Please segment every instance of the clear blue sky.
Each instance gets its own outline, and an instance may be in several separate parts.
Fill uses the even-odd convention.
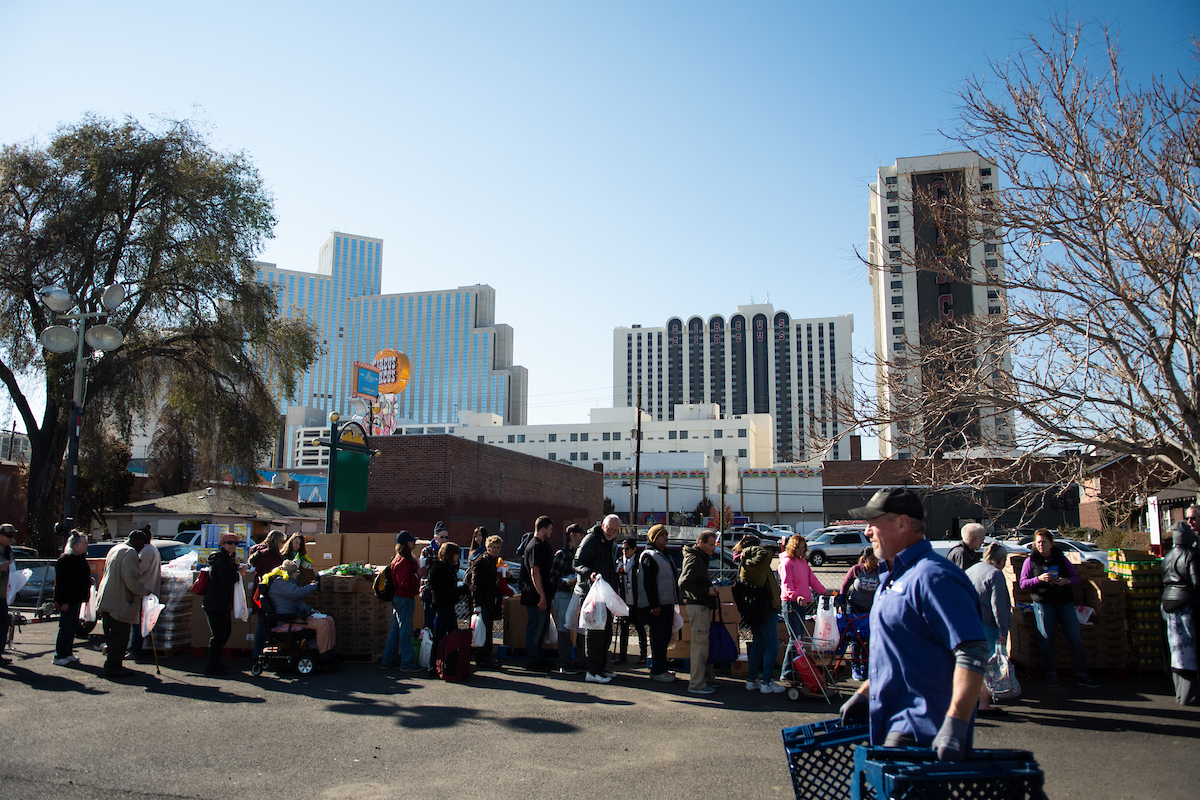
[[[670,315],[731,313],[737,304],[767,299],[795,316],[854,313],[856,354],[872,347],[870,289],[854,251],[866,242],[867,186],[882,163],[954,147],[941,132],[955,127],[957,89],[965,76],[1026,46],[1028,33],[1047,34],[1051,18],[1067,7],[1076,19],[1105,22],[1120,34],[1129,79],[1142,83],[1151,73],[1198,70],[1189,43],[1200,31],[1200,3],[1167,0],[1062,2],[647,2],[643,1],[302,3],[24,2],[0,1],[0,47],[10,68],[0,87],[0,144],[47,139],[57,126],[86,114],[197,119],[219,149],[247,151],[275,198],[279,225],[263,259],[290,269],[316,269],[317,249],[332,229],[384,238],[384,291],[399,293],[489,282],[497,291],[497,320],[515,328],[515,360],[529,369],[530,423],[582,421],[589,407],[612,405],[612,327],[627,324],[662,325]]]

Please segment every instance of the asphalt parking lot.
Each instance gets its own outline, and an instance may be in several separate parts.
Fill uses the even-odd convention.
[[[794,795],[780,741],[779,728],[832,717],[833,704],[744,691],[742,682],[724,678],[719,693],[704,698],[689,696],[683,680],[669,686],[648,681],[644,668],[628,670],[610,685],[585,684],[578,678],[529,673],[517,667],[477,674],[462,685],[380,671],[375,664],[349,662],[326,674],[251,677],[247,670],[214,680],[196,674],[202,663],[186,655],[163,661],[161,677],[152,664],[134,665],[141,674],[119,683],[101,677],[101,654],[81,648],[82,665],[65,669],[51,665],[54,624],[27,625],[17,637],[11,666],[0,669],[0,798],[213,798],[574,797],[788,798]],[[1003,719],[979,723],[976,740],[979,747],[1032,749],[1045,771],[1050,798],[1193,798],[1200,772],[1195,752],[1200,736],[1200,709],[1177,709],[1165,676],[1105,681],[1101,690],[1049,689],[1033,684]],[[232,665],[248,670],[247,659]]]

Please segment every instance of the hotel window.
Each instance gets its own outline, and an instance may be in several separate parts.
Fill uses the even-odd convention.
[[[902,289],[903,285],[902,281],[895,280],[890,282],[891,289]]]
[[[549,453],[548,454],[548,459],[552,461],[558,460],[556,458],[556,453],[552,452],[551,452]]]
[[[485,436],[477,436],[476,438],[477,442],[482,443],[486,442],[485,441]]]
[[[585,442],[589,440],[589,434],[586,432],[584,432],[580,434],[580,441]]]
[[[507,438],[507,442],[510,443],[515,443],[515,435],[508,435]]]
[[[602,461],[606,461],[610,460],[610,452],[606,451],[603,451],[601,459]]]
[[[677,431],[673,430],[668,431],[668,439],[673,440],[677,438]]]
[[[723,429],[716,429],[713,433],[713,438],[719,439],[723,437]]]
[[[602,440],[605,441],[610,441],[611,436],[610,432],[603,432],[602,436]]]
[[[679,438],[682,439],[688,439],[689,432],[687,430],[683,430],[679,432]]]
[[[900,225],[899,220],[889,220],[888,223],[888,228],[894,230],[899,229]]]
[[[578,433],[571,433],[570,436],[570,441],[575,442],[579,440],[578,437]]]
[[[715,459],[716,458],[722,458],[723,456],[723,450],[721,449],[716,449],[713,451]]]
[[[747,433],[748,429],[738,429],[738,438],[747,438]]]
[[[887,206],[887,214],[899,214],[899,206]]]
[[[885,185],[897,185],[897,179],[894,175],[890,177],[885,177]]]
[[[517,442],[520,443],[524,443],[525,441],[525,436],[526,435],[521,434],[517,435]]]
[[[903,304],[903,296],[898,295],[891,298],[891,303],[894,305]]]
[[[576,452],[572,452],[569,456],[569,460],[574,461],[578,460],[578,453]]]
[[[888,244],[900,244],[900,236],[888,236]]]
[[[739,449],[738,452],[738,457],[741,458],[746,458],[747,456],[747,449]]]
[[[585,451],[580,453],[580,460],[587,461],[589,456],[587,451]]]
[[[556,442],[556,433],[549,433],[548,436],[548,442],[552,443]]]
[[[612,460],[621,460],[621,455],[620,451],[613,451],[612,454]]]

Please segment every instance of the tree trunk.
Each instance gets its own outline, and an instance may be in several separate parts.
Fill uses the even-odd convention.
[[[32,446],[27,485],[27,519],[29,543],[44,557],[52,557],[58,553],[60,545],[54,538],[54,526],[61,518],[61,500],[60,483],[67,437],[66,425],[44,425],[42,430],[31,433],[31,438],[36,437],[42,440],[38,445]]]

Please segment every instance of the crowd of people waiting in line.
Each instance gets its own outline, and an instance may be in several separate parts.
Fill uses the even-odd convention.
[[[682,569],[667,556],[668,533],[661,524],[650,527],[644,551],[630,538],[614,553],[620,522],[613,514],[586,532],[577,523],[567,527],[564,545],[555,553],[549,549],[554,520],[541,516],[517,548],[523,564],[515,591],[527,613],[526,668],[550,670],[542,648],[552,618],[557,632],[557,672],[595,683],[610,683],[609,654],[615,623],[620,641],[616,664],[626,663],[631,631],[639,638],[637,665],[648,665],[651,680],[668,683],[676,680],[666,657],[678,609],[690,633],[688,692],[705,695],[716,691],[713,665],[708,663],[709,637],[720,602],[709,564],[717,546],[717,533],[708,529],[682,548]],[[466,582],[459,584],[460,548],[439,521],[428,545],[414,556],[417,537],[405,530],[396,537],[395,555],[390,564],[393,620],[382,655],[381,668],[420,672],[414,643],[416,602],[421,601],[434,645],[458,626],[459,601],[469,598],[489,633],[473,654],[478,669],[497,668],[491,632],[509,590],[507,564],[499,558],[504,540],[477,527],[467,554]],[[791,535],[773,568],[774,553],[749,534],[734,547],[739,583],[762,594],[764,612],[751,623],[746,688],[768,694],[785,691],[774,679],[780,617],[785,622],[791,648],[804,636],[804,619],[817,596],[838,596],[848,614],[870,614],[881,589],[879,542],[867,548],[836,590],[824,586],[809,567],[805,538]],[[208,580],[202,603],[210,634],[206,676],[226,673],[220,657],[230,633],[234,588],[250,567],[278,613],[315,630],[317,652],[327,659],[336,645],[335,624],[303,602],[319,587],[302,535],[273,531],[251,550],[246,564],[237,564],[235,534],[222,534],[217,551],[208,556]],[[160,591],[160,561],[146,525],[109,551],[97,596],[97,616],[103,626],[106,654],[104,674],[113,679],[127,674],[124,657],[145,658],[139,627],[143,596]],[[1096,687],[1088,673],[1071,590],[1081,579],[1047,530],[1039,530],[1019,578],[1020,587],[1030,591],[1047,685],[1057,686],[1053,636],[1060,629],[1068,645],[1077,686]],[[1196,702],[1196,655],[1193,610],[1200,578],[1197,534],[1200,530],[1200,506],[1193,506],[1172,530],[1172,546],[1163,560],[1164,590],[1162,604],[1178,703],[1184,705]],[[983,654],[1007,639],[1013,609],[1002,573],[1007,553],[997,542],[983,549],[984,526],[972,523],[961,529],[962,542],[948,553],[948,559],[963,570],[977,595]],[[64,667],[80,661],[72,650],[81,609],[91,594],[91,573],[84,555],[89,538],[71,530],[56,566],[54,602],[60,613],[53,663]],[[612,585],[629,606],[629,614],[573,638],[572,610],[600,577]],[[13,563],[14,526],[0,524],[0,577],[5,585]],[[266,615],[260,614],[254,645],[256,660],[266,638]],[[856,681],[868,679],[852,640],[850,657]],[[977,714],[998,714],[985,689],[980,690]],[[784,665],[780,680],[789,681],[791,664]],[[7,627],[7,604],[0,618]]]

